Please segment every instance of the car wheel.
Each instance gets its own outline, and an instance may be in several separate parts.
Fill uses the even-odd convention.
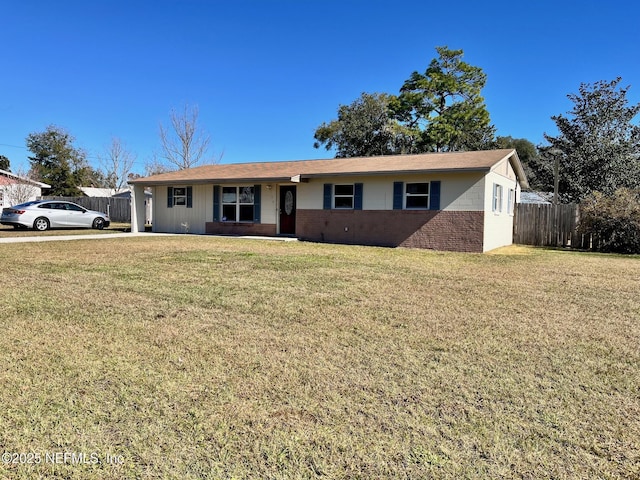
[[[104,223],[105,225],[104,219],[100,217],[98,217],[94,219],[93,224],[93,228],[95,229],[102,230],[104,227]]]
[[[38,217],[34,222],[33,228],[36,230],[41,231],[45,231],[49,229],[50,225],[48,219],[44,217]]]

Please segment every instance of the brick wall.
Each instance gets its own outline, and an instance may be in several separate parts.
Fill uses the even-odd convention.
[[[300,239],[321,242],[419,248],[454,251],[475,252],[483,252],[483,238],[484,212],[477,211],[357,210],[296,210],[296,234]]]
[[[275,224],[262,224],[246,223],[224,222],[207,222],[205,226],[205,230],[207,234],[238,235],[248,235],[271,236],[275,236],[277,233]]]

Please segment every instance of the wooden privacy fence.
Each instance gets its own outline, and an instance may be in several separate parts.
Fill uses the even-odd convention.
[[[109,215],[112,222],[130,223],[131,219],[131,214],[130,199],[126,198],[108,197],[75,197],[43,196],[42,200],[59,200],[72,202],[82,206],[88,209],[106,213]]]
[[[590,248],[591,235],[583,235],[578,232],[579,213],[579,204],[516,204],[514,223],[514,243],[519,244],[541,246],[570,246],[574,248]]]

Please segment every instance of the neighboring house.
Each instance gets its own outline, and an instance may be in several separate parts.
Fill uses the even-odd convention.
[[[28,178],[22,177],[4,170],[0,170],[0,208],[7,207],[35,200],[42,195],[42,189],[48,189],[52,186]]]
[[[153,197],[152,193],[150,189],[146,189],[144,192],[145,200],[144,199],[145,207],[145,224],[152,224],[153,216]],[[131,189],[125,189],[113,195],[114,198],[125,198],[131,200]]]
[[[106,198],[111,197],[123,192],[129,191],[129,189],[117,189],[109,188],[87,187],[77,187],[85,196],[90,197],[101,197]]]
[[[282,162],[209,165],[132,180],[132,231],[144,231],[144,188],[151,188],[155,200],[153,210],[154,232],[185,232],[205,234],[290,235],[309,241],[388,246],[399,246],[458,251],[483,252],[512,243],[514,208],[522,188],[529,187],[520,161],[514,148],[500,150]]]
[[[129,188],[116,189],[110,188],[86,187],[77,187],[86,197],[99,198],[121,198],[131,200],[131,189]],[[146,206],[145,221],[148,225],[152,223],[152,195],[151,191],[145,191],[145,204]]]
[[[551,200],[553,199],[553,193],[541,192],[522,192],[519,203],[526,204],[552,204]]]

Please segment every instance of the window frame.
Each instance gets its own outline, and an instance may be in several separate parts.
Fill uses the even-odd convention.
[[[182,207],[189,208],[193,208],[193,187],[190,185],[173,186],[169,185],[171,186],[167,186],[167,208],[173,208],[177,206]],[[184,204],[180,199],[184,198]],[[184,190],[184,195],[182,194],[181,190]],[[176,190],[180,194],[176,195]],[[176,202],[176,196],[178,199]]]
[[[68,203],[64,205],[67,211],[83,212],[83,213],[87,211],[85,208],[79,205],[71,204],[72,203]]]
[[[186,207],[187,203],[187,188],[186,186],[184,187],[173,187],[173,207],[180,206]],[[183,191],[183,193],[179,194],[177,192],[179,191]],[[181,201],[177,200],[181,199]]]
[[[508,191],[507,208],[507,213],[510,215],[514,215],[515,209],[516,193],[515,189],[511,188],[510,187]]]
[[[220,201],[220,212],[221,214],[220,221],[228,223],[255,223],[255,211],[256,205],[255,200],[256,190],[255,185],[223,185],[220,192],[221,196]],[[234,189],[235,200],[232,202],[225,202],[225,189]],[[251,202],[241,201],[243,197],[241,189],[251,189]],[[251,211],[250,220],[242,219],[242,208],[251,205]],[[233,206],[235,214],[233,219],[228,218],[225,214],[225,208],[225,207]]]
[[[37,208],[52,210],[63,210],[65,209],[64,205],[60,202],[46,202],[48,203],[43,203],[37,206]]]
[[[352,184],[337,184],[333,185],[333,209],[342,210],[353,210],[355,205],[355,184],[351,183]],[[336,199],[350,199],[351,206],[337,206]],[[343,194],[345,193],[337,194],[336,192],[339,187],[351,187],[351,194]]]
[[[424,182],[404,182],[404,190],[403,194],[404,200],[404,204],[403,206],[405,210],[430,210],[431,192],[431,186],[429,181]],[[408,206],[408,202],[409,198],[426,198],[426,206]],[[409,185],[426,185],[426,193],[409,193]]]
[[[494,183],[493,186],[492,210],[496,214],[502,213],[503,209],[503,185],[496,183]]]

